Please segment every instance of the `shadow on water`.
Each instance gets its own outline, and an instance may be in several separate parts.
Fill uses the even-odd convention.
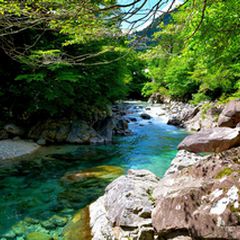
[[[104,189],[111,181],[131,168],[136,169],[149,169],[157,175],[162,176],[169,166],[172,158],[176,155],[176,145],[186,136],[186,132],[180,129],[164,124],[160,119],[148,121],[139,119],[139,112],[130,115],[138,118],[138,122],[129,124],[129,125],[134,134],[126,137],[115,137],[113,143],[108,145],[89,146],[66,145],[43,148],[34,155],[27,158],[1,163],[0,170],[0,236],[9,235],[16,236],[11,239],[19,239],[29,233],[36,231],[50,234],[51,236],[56,235],[61,239],[61,233],[64,226],[78,209],[83,208],[95,200],[104,193]],[[51,220],[55,215],[63,220],[62,221]]]

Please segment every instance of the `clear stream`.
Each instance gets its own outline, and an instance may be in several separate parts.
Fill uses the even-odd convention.
[[[144,103],[131,103],[129,111],[131,117],[135,117],[138,121],[129,123],[129,128],[132,130],[133,134],[129,136],[114,138],[113,144],[106,145],[86,146],[69,145],[55,146],[43,148],[32,156],[20,160],[0,162],[0,240],[11,239],[21,240],[24,239],[32,239],[26,237],[30,232],[44,233],[48,234],[56,239],[63,239],[62,233],[67,223],[76,211],[84,207],[95,200],[104,193],[104,188],[115,178],[129,169],[147,169],[153,172],[160,177],[165,173],[176,153],[176,148],[178,144],[187,134],[184,130],[165,124],[163,118],[156,116],[156,110],[160,109],[156,107],[146,112],[154,117],[149,120],[142,120],[138,115],[148,106]],[[75,172],[86,174],[79,179],[65,178]]]

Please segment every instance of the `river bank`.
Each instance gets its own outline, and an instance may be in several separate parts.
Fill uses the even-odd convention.
[[[201,131],[187,137],[179,146],[180,150],[163,178],[159,180],[154,174],[145,170],[129,170],[128,174],[117,179],[105,189],[105,194],[89,206],[89,213],[92,239],[96,240],[105,239],[134,239],[138,240],[143,239],[149,240],[162,239],[188,240],[193,239],[240,239],[239,221],[240,217],[239,200],[240,185],[239,181],[240,177],[240,146],[240,130],[238,126],[240,118],[240,101],[232,101],[224,107],[212,124],[200,126]],[[197,153],[204,151],[215,152],[203,157]],[[179,113],[179,118],[185,114]],[[219,127],[212,127],[217,123]],[[192,118],[199,112],[193,110],[196,114]]]

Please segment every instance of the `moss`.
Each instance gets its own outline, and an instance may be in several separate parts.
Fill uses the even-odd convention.
[[[209,103],[204,103],[206,104],[202,105],[201,110],[201,118],[204,119],[206,118],[207,112],[212,106],[212,103],[211,102],[207,102]]]
[[[220,179],[224,177],[224,176],[228,176],[232,174],[234,171],[233,169],[229,168],[225,168],[219,172],[218,173],[215,177],[216,179]]]
[[[155,198],[153,196],[153,191],[149,189],[147,191],[149,201],[153,203],[151,204],[155,204]]]

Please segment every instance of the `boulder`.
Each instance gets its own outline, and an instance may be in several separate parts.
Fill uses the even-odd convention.
[[[232,100],[234,101],[230,101],[225,107],[219,117],[218,122],[218,126],[221,127],[229,127],[234,128],[240,121],[240,100]]]
[[[240,184],[239,180],[240,174],[239,170],[240,154],[240,147],[218,154],[213,154],[206,159],[182,170],[170,176],[166,176],[159,182],[158,186],[154,189],[153,196],[156,200],[156,206],[153,211],[152,216],[152,223],[159,236],[169,240],[168,236],[174,233],[177,235],[188,235],[195,239],[240,239],[239,212],[240,208],[239,201],[239,194]]]
[[[9,133],[13,135],[20,136],[24,134],[24,130],[18,126],[14,124],[8,124],[4,126],[4,130],[8,133]]]
[[[151,119],[151,116],[149,114],[145,113],[141,113],[140,116],[142,119],[147,120]]]
[[[231,148],[240,144],[240,128],[236,128],[234,129],[225,127],[223,128],[216,127],[216,128],[209,129],[203,130],[201,131],[186,137],[178,146],[179,151],[180,150],[184,150],[183,149],[188,151],[197,153],[198,152],[220,152]]]
[[[154,174],[146,170],[129,170],[127,176],[122,176],[114,181],[106,188],[104,196],[98,199],[97,201],[90,205],[90,219],[92,230],[93,240],[112,239],[134,239],[138,240],[143,239],[154,240],[154,231],[151,225],[151,214],[153,207],[154,201],[152,197],[152,192],[159,180]]]

